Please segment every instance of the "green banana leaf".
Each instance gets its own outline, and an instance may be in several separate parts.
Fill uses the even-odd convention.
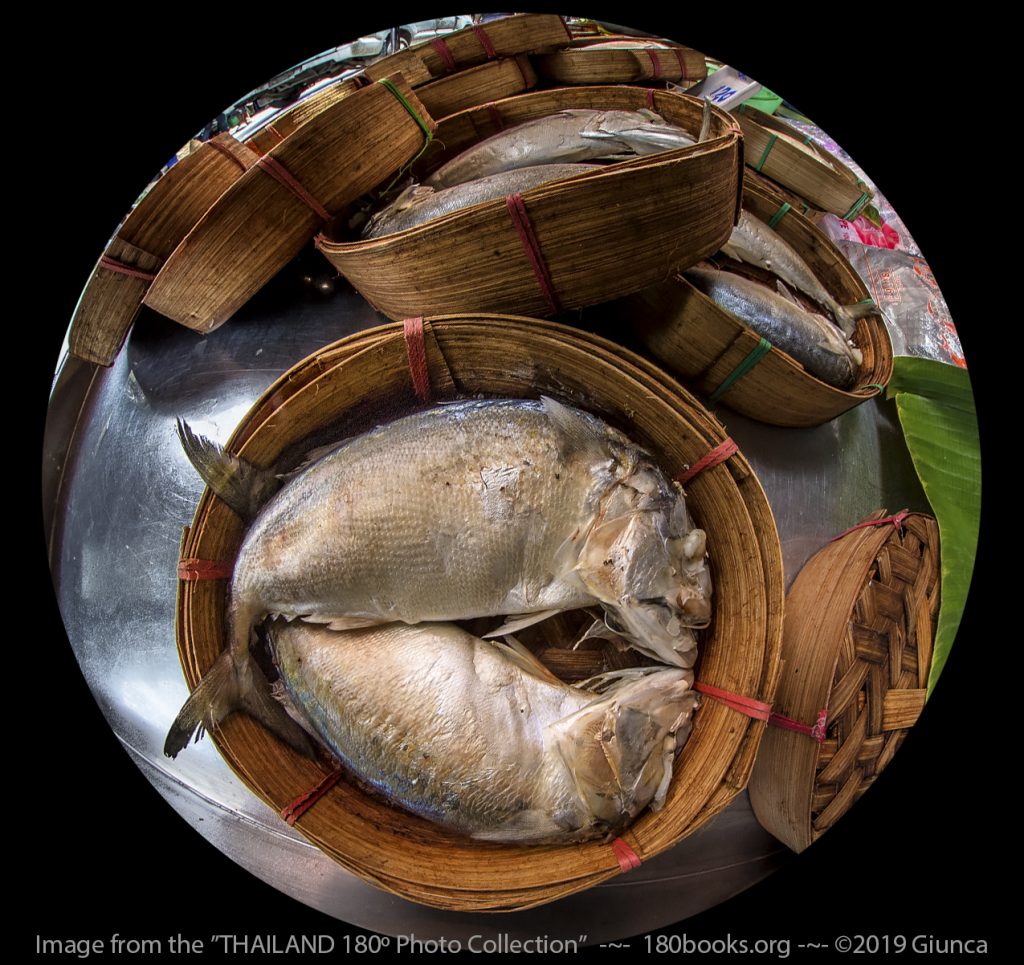
[[[897,357],[886,397],[895,398],[899,419],[917,473],[936,518],[940,534],[941,582],[940,610],[927,692],[930,696],[951,649],[965,604],[975,559],[980,521],[981,485],[980,445],[974,399],[966,369],[922,358]]]

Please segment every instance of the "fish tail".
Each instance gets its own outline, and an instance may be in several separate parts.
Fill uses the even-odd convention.
[[[173,758],[188,744],[195,732],[197,741],[204,731],[215,725],[241,706],[238,677],[231,653],[225,650],[206,673],[179,712],[168,733],[164,747],[164,755]]]
[[[837,305],[834,311],[836,322],[847,336],[853,336],[857,321],[869,315],[878,313],[878,308],[871,299],[850,305]]]
[[[177,419],[178,435],[185,454],[199,475],[215,494],[242,518],[248,520],[254,518],[261,507],[280,486],[280,482],[274,474],[228,452],[214,442],[195,433],[183,419]]]

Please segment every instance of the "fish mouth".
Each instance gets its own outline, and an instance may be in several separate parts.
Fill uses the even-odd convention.
[[[697,641],[692,627],[680,616],[680,611],[663,600],[653,601],[641,601],[637,600],[614,606],[603,604],[605,625],[639,651],[664,664],[689,669],[694,666],[697,656]],[[707,621],[700,625],[705,627],[710,620],[710,605],[702,601],[707,607]]]

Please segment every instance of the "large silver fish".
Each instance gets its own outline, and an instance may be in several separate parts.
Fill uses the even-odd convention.
[[[164,750],[173,757],[202,722],[207,728],[242,705],[261,719],[273,718],[249,657],[250,630],[269,613],[347,628],[398,621],[409,623],[523,615],[493,632],[511,632],[559,611],[600,604],[610,626],[635,648],[663,662],[690,668],[696,659],[696,642],[692,629],[709,623],[711,584],[705,558],[705,534],[691,525],[680,486],[669,481],[645,451],[592,415],[547,399],[469,401],[440,406],[399,420],[345,442],[286,484],[260,511],[239,549],[230,588],[228,649],[205,676],[171,728]],[[188,452],[208,483],[217,475],[203,465],[210,452]]]
[[[863,359],[859,350],[849,344],[840,330],[824,317],[806,311],[791,300],[758,283],[731,272],[692,267],[684,272],[684,277],[721,307],[803,365],[812,375],[839,388],[851,388]]]
[[[660,115],[648,110],[637,111],[569,109],[527,121],[489,137],[459,154],[425,179],[424,184],[437,189],[449,187],[519,168],[536,165],[634,157],[693,145],[697,141],[684,130],[665,121]]]
[[[411,185],[392,202],[372,217],[363,230],[363,238],[372,239],[408,229],[470,206],[499,198],[553,181],[565,179],[598,169],[599,165],[565,163],[540,165],[509,171],[439,190],[420,184]]]
[[[853,334],[857,320],[877,310],[871,302],[846,306],[839,304],[827,290],[801,256],[776,232],[753,214],[744,210],[727,243],[721,249],[728,256],[771,272],[809,297],[832,315],[839,326],[848,336]]]
[[[398,804],[428,819],[473,838],[528,843],[581,840],[618,832],[648,804],[659,810],[667,794],[676,750],[685,742],[696,701],[691,672],[679,669],[628,670],[601,695],[542,678],[547,672],[525,651],[518,653],[485,642],[451,624],[402,625],[340,632],[297,622],[275,621],[267,630],[281,675],[279,695],[303,726],[321,739],[350,770]]]

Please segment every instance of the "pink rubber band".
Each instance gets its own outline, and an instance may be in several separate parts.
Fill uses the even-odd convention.
[[[648,50],[647,53],[651,62],[653,73],[653,79],[657,80],[661,78],[662,72],[660,62],[656,56],[654,50]]]
[[[496,107],[492,100],[484,105],[488,111],[489,115],[494,123],[500,130],[504,130],[505,124],[503,117]]]
[[[298,797],[280,811],[280,816],[291,826],[336,784],[343,774],[340,769],[325,776],[314,788]]]
[[[830,542],[836,541],[848,534],[862,528],[873,527],[892,523],[897,530],[901,529],[902,521],[910,514],[907,509],[891,516],[876,520],[871,520],[862,522],[853,526],[831,539]]]
[[[508,211],[539,284],[550,314],[556,314],[561,310],[554,293],[552,281],[520,193],[506,195],[505,200]]]
[[[688,73],[684,56],[681,49],[677,47],[678,48],[673,48],[675,52],[680,68],[681,80],[688,80]]]
[[[654,99],[655,91],[653,88],[646,88],[646,97],[647,107],[653,110],[655,105]]]
[[[611,847],[619,863],[621,870],[624,872],[636,869],[641,866],[641,859],[623,839],[619,838],[615,838],[611,843]]]
[[[775,713],[770,714],[768,721],[769,725],[778,727],[810,736],[819,743],[823,742],[826,736],[827,716],[827,708],[822,708],[819,712],[814,725],[808,725]]]
[[[243,145],[239,142],[237,145],[241,150],[237,151],[229,147],[217,139],[213,139],[205,143],[239,165],[243,171],[247,171],[252,167],[255,162],[255,154],[248,148]],[[253,159],[249,159],[250,153]]]
[[[447,72],[452,72],[457,70],[457,64],[452,54],[445,41],[441,38],[436,38],[430,42],[431,46],[438,54],[441,58],[443,62]]]
[[[498,56],[494,47],[483,27],[475,24],[472,29],[483,47],[488,59],[494,59]]]
[[[731,438],[727,438],[685,471],[674,478],[681,484],[686,483],[705,470],[720,464],[738,452],[738,446]]]
[[[185,581],[195,581],[230,578],[233,571],[233,563],[222,561],[214,561],[195,558],[185,558],[178,561],[178,579]]]
[[[424,338],[423,317],[416,317],[404,320],[404,335],[409,367],[415,393],[420,400],[424,402],[430,401],[431,395],[431,387]]]
[[[106,255],[102,255],[98,262],[98,266],[114,272],[148,281],[154,280],[156,275],[123,263]]]
[[[268,155],[264,155],[256,162],[256,166],[262,169],[290,191],[321,218],[326,221],[331,220],[332,216],[278,161]]]
[[[741,713],[758,720],[768,720],[771,713],[771,705],[749,697],[732,693],[716,687],[695,681],[693,689],[710,697]]]

